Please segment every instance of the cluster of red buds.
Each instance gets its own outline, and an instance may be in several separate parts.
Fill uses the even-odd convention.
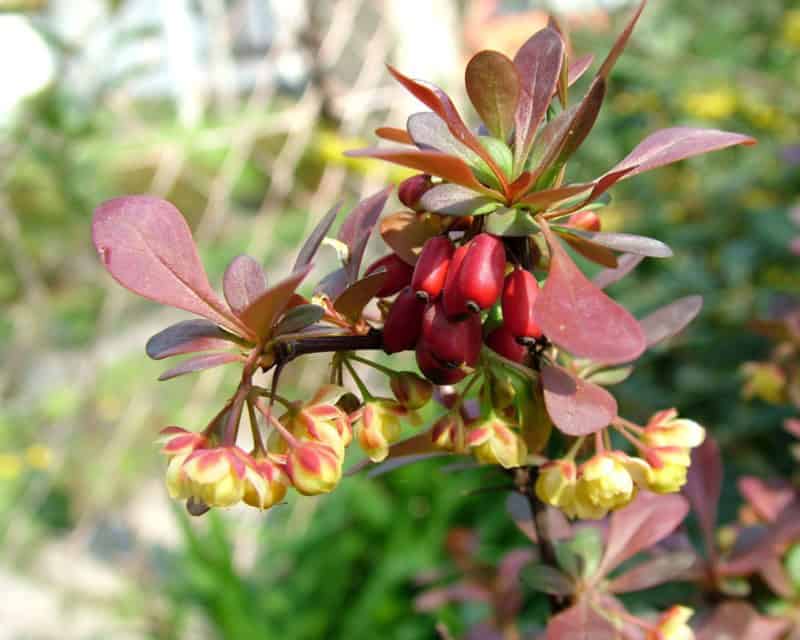
[[[245,503],[264,509],[281,500],[289,486],[306,495],[328,492],[340,481],[347,445],[357,441],[372,462],[446,452],[524,472],[532,480],[527,492],[577,518],[598,518],[629,503],[639,488],[659,493],[676,492],[686,480],[690,449],[703,441],[704,429],[670,411],[657,413],[644,428],[619,416],[616,400],[606,388],[625,379],[643,351],[681,331],[701,309],[698,296],[686,297],[637,320],[602,290],[628,273],[644,258],[669,258],[671,249],[654,238],[601,231],[600,216],[613,184],[653,168],[711,151],[755,142],[746,135],[681,126],[653,133],[606,173],[586,182],[566,183],[566,164],[582,144],[597,119],[610,74],[645,4],[641,3],[577,103],[569,105],[569,88],[591,67],[592,56],[569,60],[565,37],[555,22],[533,35],[511,59],[493,50],[474,55],[466,70],[466,91],[482,122],[478,129],[467,126],[450,98],[439,88],[389,69],[393,76],[430,110],[411,115],[405,128],[381,127],[376,134],[397,146],[351,152],[409,167],[419,173],[399,185],[398,198],[407,209],[381,217],[390,188],[363,200],[347,215],[334,238],[326,238],[339,211],[332,208],[307,238],[290,275],[270,287],[258,261],[244,255],[233,259],[223,278],[223,301],[209,283],[185,220],[172,205],[156,198],[129,195],[99,206],[93,224],[94,241],[108,272],[124,286],[145,297],[201,315],[163,330],[149,341],[147,351],[155,359],[194,354],[161,376],[165,378],[236,362],[243,372],[236,393],[199,435],[173,427],[165,431],[169,492],[201,508]],[[329,382],[308,402],[289,401],[277,393],[282,369],[298,356],[322,352],[332,353]],[[334,246],[341,264],[318,282],[309,298],[297,292],[322,244]],[[421,376],[363,357],[366,350],[381,350],[391,355],[414,350]],[[427,430],[402,441],[404,423],[420,426],[418,411],[436,397],[444,407]],[[358,372],[365,365],[386,375],[395,398],[375,396]],[[361,262],[374,229],[392,251],[361,273]],[[575,264],[569,249],[606,268],[590,281]],[[250,417],[252,448],[248,453],[238,444],[241,417]],[[269,389],[257,385],[254,375],[272,371]],[[616,449],[611,432],[628,441],[635,451]],[[344,387],[348,376],[356,389]]]

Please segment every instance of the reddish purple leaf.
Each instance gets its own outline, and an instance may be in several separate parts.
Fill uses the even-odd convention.
[[[569,227],[559,227],[555,230],[561,233],[568,233],[574,236],[578,236],[592,242],[617,251],[641,255],[646,257],[665,258],[670,257],[674,254],[667,245],[653,238],[631,234],[622,233],[593,232]]]
[[[707,435],[705,441],[692,451],[692,463],[689,469],[686,483],[682,491],[690,501],[691,507],[698,519],[709,559],[714,564],[716,557],[715,533],[717,516],[717,505],[720,498],[723,474],[723,470],[719,446],[713,438]]]
[[[558,235],[562,238],[576,251],[589,260],[608,268],[614,268],[618,265],[616,254],[610,249],[600,244],[593,242],[578,234],[570,233],[573,230],[559,227],[554,229]]]
[[[573,375],[563,368],[553,365],[544,365],[541,372],[545,403],[548,414],[556,427],[566,435],[581,436],[593,433],[608,426],[617,415],[617,403],[613,396],[603,388]]]
[[[644,350],[646,345],[644,333],[635,318],[626,310],[607,296],[586,278],[574,263],[541,216],[537,218],[550,248],[550,270],[545,284],[535,303],[534,314],[539,325],[550,340],[577,356],[609,364],[617,364],[635,360]]]
[[[126,196],[106,201],[95,210],[93,221],[93,241],[104,265],[114,279],[133,292],[160,303],[186,310],[215,322],[242,331],[242,325],[213,291],[199,257],[189,228],[180,212],[169,202],[151,196]]]
[[[749,504],[763,520],[770,522],[776,520],[781,512],[797,497],[797,493],[791,483],[782,479],[767,480],[753,476],[746,476],[739,479],[738,486],[740,492]]]
[[[526,195],[519,201],[525,204],[538,209],[545,209],[553,204],[572,197],[584,192],[588,195],[594,187],[596,183],[591,182],[587,183],[574,184],[538,191]]]
[[[380,127],[375,130],[375,134],[379,137],[386,140],[403,144],[413,145],[414,141],[406,130],[393,127]]]
[[[383,285],[387,275],[386,269],[382,268],[355,282],[342,292],[336,299],[334,305],[335,310],[352,322],[357,322],[361,317],[364,307],[372,300]]]
[[[592,282],[601,289],[603,289],[620,280],[632,271],[644,258],[643,256],[631,254],[618,255],[618,266],[613,269],[607,269],[598,273],[593,277]]]
[[[332,207],[318,223],[306,240],[297,257],[292,271],[297,271],[311,263],[317,252],[323,240],[329,231],[338,214],[341,204],[337,203]]]
[[[320,320],[324,317],[325,313],[323,308],[314,304],[301,304],[288,310],[275,327],[274,331],[274,335],[283,335],[300,331]]]
[[[468,164],[462,159],[436,151],[392,150],[373,148],[351,151],[344,154],[353,157],[368,157],[383,160],[411,168],[440,177],[448,181],[468,187],[475,191],[489,195],[493,195],[499,198],[500,194],[486,187],[477,180]]]
[[[575,605],[553,617],[547,625],[545,640],[619,640],[624,637],[617,628],[608,618],[600,613],[597,606],[591,602],[587,598],[583,598]]]
[[[475,191],[459,185],[450,183],[446,183],[435,186],[424,193],[420,200],[420,205],[427,211],[446,215],[461,216],[471,215],[478,209],[496,200],[479,195]]]
[[[472,150],[488,165],[505,191],[508,185],[505,177],[492,157],[464,122],[447,94],[434,85],[410,79],[392,67],[387,65],[390,72],[403,86],[444,121],[455,138]]]
[[[514,63],[503,54],[495,51],[484,50],[472,57],[467,66],[465,74],[466,90],[473,105],[492,136],[504,141],[507,140],[514,126],[514,117],[520,93],[520,80]]]
[[[639,18],[646,4],[647,0],[642,0],[631,18],[622,32],[618,37],[609,53],[597,73],[597,77],[607,79],[617,60],[622,53]]]
[[[480,157],[454,137],[443,120],[433,112],[426,111],[412,114],[407,121],[407,128],[410,136],[417,147],[422,150],[435,150],[462,159],[469,165],[474,166],[481,162]]]
[[[687,573],[699,560],[693,552],[675,552],[660,555],[640,563],[619,576],[611,580],[608,586],[609,591],[616,594],[626,593],[644,590],[662,584],[678,580],[685,577]]]
[[[641,319],[640,324],[645,334],[647,341],[647,346],[651,347],[681,332],[699,313],[703,304],[702,296],[696,295],[682,298],[662,307]]]
[[[388,187],[360,201],[347,215],[336,237],[351,248],[350,260],[352,261],[352,248],[354,243],[366,233],[370,233],[378,219],[393,188]]]
[[[698,155],[738,145],[752,145],[756,143],[755,139],[746,135],[718,130],[687,127],[674,127],[661,130],[649,136],[637,145],[630,154],[614,167],[609,173],[631,167],[636,167],[624,176],[625,179],[652,169]]]
[[[296,289],[309,272],[313,266],[309,264],[299,271],[292,274],[268,289],[241,312],[240,316],[242,320],[261,340],[269,336],[273,326],[288,305]]]
[[[747,602],[722,602],[705,623],[697,635],[697,640],[745,639],[772,640],[780,640],[791,626],[791,621],[787,619],[766,617],[761,615]]]
[[[248,255],[240,255],[233,259],[228,266],[223,277],[223,292],[226,300],[233,311],[239,314],[265,291],[267,287],[266,275],[258,261]]]
[[[516,492],[510,492],[506,501],[506,510],[520,531],[533,542],[538,542],[529,502],[526,498]],[[546,506],[547,528],[552,541],[570,538],[574,535],[572,527],[563,512],[553,507]]]
[[[568,76],[568,86],[572,86],[588,69],[591,65],[594,59],[594,54],[586,54],[577,59],[569,65]]]
[[[515,150],[514,165],[519,173],[524,166],[537,131],[556,89],[564,60],[564,42],[558,32],[551,28],[545,28],[532,36],[519,50],[513,60],[519,75],[520,87],[519,99],[515,115]]]
[[[157,380],[163,381],[190,373],[217,367],[226,364],[237,361],[241,362],[245,360],[241,354],[227,352],[225,353],[219,353],[199,355],[185,360],[176,366],[161,374]]]
[[[151,359],[158,360],[173,356],[204,351],[227,349],[231,347],[231,341],[234,336],[225,332],[212,322],[201,319],[193,319],[180,322],[170,326],[151,337],[146,344],[146,353]]]
[[[610,528],[605,553],[597,575],[604,576],[631,557],[655,544],[674,531],[685,518],[689,510],[689,506],[685,498],[679,495],[656,495],[645,492],[641,492],[630,505],[613,513],[610,520]]]
[[[414,265],[426,240],[441,233],[441,227],[428,216],[421,217],[412,212],[402,211],[384,217],[381,222],[380,233],[385,243],[402,259],[410,265]]]

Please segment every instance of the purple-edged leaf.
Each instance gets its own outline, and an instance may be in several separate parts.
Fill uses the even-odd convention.
[[[239,314],[264,292],[267,287],[266,276],[259,262],[247,255],[240,255],[233,259],[228,266],[223,277],[223,292],[226,300],[233,311]]]
[[[287,311],[275,327],[274,331],[274,335],[281,335],[298,332],[320,320],[326,314],[323,308],[314,304],[301,304]]]
[[[196,356],[185,360],[176,366],[166,371],[159,376],[158,380],[163,381],[193,372],[205,370],[237,361],[245,361],[241,354],[233,353],[215,353]]]
[[[379,137],[386,140],[403,144],[413,145],[414,141],[406,130],[393,127],[380,127],[375,130],[375,134]]]
[[[568,76],[568,86],[572,86],[588,69],[591,65],[594,59],[594,54],[586,54],[577,59],[569,65]]]
[[[372,300],[383,285],[388,274],[385,268],[374,272],[350,285],[345,291],[336,298],[334,305],[335,310],[352,322],[357,322],[361,317],[364,307]]]
[[[520,202],[538,209],[545,209],[551,205],[573,197],[584,192],[588,195],[594,187],[594,183],[590,182],[563,186],[539,191],[528,194],[521,198]]]
[[[720,604],[712,615],[703,625],[697,636],[697,640],[747,639],[770,640],[778,640],[784,636],[792,624],[791,620],[784,618],[773,618],[760,615],[749,603],[738,601],[731,601]]]
[[[606,58],[597,73],[597,77],[607,79],[617,60],[622,53],[639,18],[646,4],[647,0],[642,0],[624,29],[615,42]]]
[[[170,326],[154,335],[146,343],[146,353],[151,359],[158,360],[177,355],[207,351],[220,350],[230,348],[234,336],[224,331],[210,321],[201,319],[193,319],[180,322]]]
[[[699,314],[703,304],[702,296],[695,295],[682,298],[660,308],[641,319],[640,324],[645,334],[647,341],[647,346],[650,347],[679,333]]]
[[[323,240],[329,231],[338,214],[341,204],[338,203],[333,206],[317,224],[313,231],[309,235],[299,253],[294,264],[293,271],[297,271],[311,263]]]
[[[737,484],[741,494],[761,519],[770,522],[776,520],[782,511],[797,498],[797,492],[789,481],[782,479],[774,479],[768,480],[753,476],[745,476],[740,478]]]
[[[407,130],[415,145],[421,150],[434,150],[463,159],[468,165],[475,165],[481,162],[480,157],[454,137],[443,120],[433,112],[426,111],[412,114],[407,121]]]
[[[309,264],[268,289],[258,298],[242,311],[239,318],[261,339],[268,337],[275,322],[287,307],[296,289],[309,272],[313,266]]]
[[[612,168],[611,172],[630,167],[636,167],[624,176],[625,179],[656,168],[691,157],[737,145],[752,145],[756,143],[755,139],[746,135],[718,130],[687,127],[674,127],[658,131],[644,139],[622,161]]]
[[[561,228],[554,228],[557,234],[561,237],[577,252],[589,260],[608,268],[614,268],[618,265],[616,254],[610,249],[598,243],[596,243],[580,235],[572,233],[573,229]]]
[[[469,98],[491,135],[501,140],[507,140],[514,126],[514,119],[520,92],[520,80],[513,62],[502,53],[486,50],[478,53],[469,61],[465,74],[466,88]]]
[[[626,636],[621,636],[615,625],[599,612],[598,608],[586,598],[582,598],[578,603],[552,618],[547,625],[545,640],[619,640]]]
[[[315,293],[321,293],[326,295],[333,300],[340,295],[348,285],[348,277],[346,269],[343,266],[326,275],[315,287]]]
[[[353,260],[352,246],[363,234],[371,231],[378,219],[393,188],[388,187],[360,201],[347,215],[336,237],[351,248],[351,253],[349,261]]]
[[[92,228],[93,241],[104,265],[114,279],[130,290],[146,298],[200,315],[216,323],[238,329],[242,326],[212,289],[200,259],[188,225],[178,210],[169,202],[151,196],[125,196],[104,202],[95,210]]]
[[[380,233],[385,243],[403,260],[410,265],[414,265],[424,244],[428,239],[437,235],[441,232],[441,228],[428,216],[421,218],[412,212],[403,211],[384,217],[381,222]]]
[[[592,282],[601,289],[603,289],[619,281],[631,272],[645,257],[633,254],[624,254],[617,257],[618,266],[614,269],[607,269],[598,273],[593,277]]]
[[[665,244],[653,238],[631,234],[623,233],[593,232],[569,227],[559,227],[555,230],[561,234],[566,233],[577,236],[616,251],[641,255],[645,257],[666,258],[673,256],[671,249]]]
[[[497,201],[479,194],[472,190],[453,183],[446,183],[435,186],[424,193],[420,200],[420,205],[427,211],[446,215],[461,216],[471,215],[482,208]]]
[[[617,403],[613,396],[603,388],[573,375],[563,368],[552,365],[544,365],[541,372],[545,403],[547,412],[555,426],[563,433],[574,436],[581,436],[593,433],[608,426],[617,415]]]
[[[505,190],[507,186],[506,178],[494,160],[475,135],[464,122],[451,100],[444,91],[432,84],[413,80],[407,77],[392,67],[387,65],[389,71],[403,86],[444,121],[455,138],[472,150],[487,164]]]
[[[608,587],[610,592],[618,594],[626,593],[648,589],[655,586],[676,580],[686,575],[689,570],[696,564],[698,557],[692,552],[675,552],[658,556],[640,563],[619,576],[611,580]]]
[[[460,158],[436,151],[394,150],[369,148],[355,151],[349,151],[344,154],[353,157],[368,157],[387,161],[414,169],[440,177],[448,181],[468,187],[478,192],[500,197],[500,194],[486,187],[478,181],[468,164]]]
[[[645,492],[641,492],[630,505],[613,513],[610,520],[610,527],[606,550],[597,576],[606,575],[616,567],[635,555],[657,543],[676,529],[688,514],[689,506],[685,498],[679,495],[656,495]]]
[[[609,172],[593,182],[587,184],[591,189],[585,197],[577,202],[573,200],[566,204],[562,204],[561,207],[566,207],[549,212],[545,215],[549,220],[557,217],[561,217],[585,208],[597,200],[619,181],[634,170],[637,166],[632,166]]]
[[[556,30],[548,27],[538,32],[523,44],[515,56],[514,61],[519,76],[520,90],[515,116],[514,166],[521,172],[532,146],[535,135],[546,112],[556,88],[564,61],[564,41]]]
[[[574,355],[609,364],[620,364],[636,359],[644,350],[646,345],[644,333],[635,318],[626,310],[607,296],[586,278],[574,263],[544,220],[539,216],[538,221],[550,248],[550,268],[546,282],[535,303],[534,314],[538,324],[548,338]]]
[[[703,534],[707,554],[712,563],[716,557],[715,533],[717,516],[717,506],[720,498],[723,475],[722,462],[718,444],[712,437],[707,436],[704,442],[692,451],[692,463],[689,469],[686,483],[682,490],[690,502],[692,509],[697,517]]]
[[[527,499],[517,492],[510,492],[506,500],[506,510],[520,531],[533,542],[537,542],[537,537],[529,503]],[[546,508],[547,527],[551,540],[570,539],[573,535],[572,527],[561,510],[548,506]]]

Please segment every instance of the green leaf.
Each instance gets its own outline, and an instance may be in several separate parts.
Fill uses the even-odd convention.
[[[529,213],[519,209],[502,209],[495,212],[487,218],[486,231],[494,235],[510,237],[518,237],[530,235],[538,232],[539,228]]]

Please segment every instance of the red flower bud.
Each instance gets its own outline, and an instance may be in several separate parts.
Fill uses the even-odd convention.
[[[500,296],[503,285],[506,261],[505,249],[501,240],[487,233],[481,233],[468,242],[468,249],[461,262],[458,272],[452,285],[455,289],[452,309],[457,310],[463,308],[475,312],[492,306]]]
[[[447,366],[437,360],[423,342],[417,343],[416,354],[416,359],[419,367],[424,376],[437,385],[449,385],[457,383],[464,378],[468,373],[461,368],[457,367]]]
[[[526,270],[517,268],[506,277],[502,297],[503,322],[508,331],[516,337],[541,338],[542,331],[534,319],[533,311],[535,302],[539,293],[539,287],[536,278]]]
[[[482,342],[482,334],[481,321],[478,315],[470,315],[461,320],[453,320],[448,317],[440,301],[429,305],[424,314],[422,322],[421,341],[430,352],[441,362],[459,365],[464,362],[469,366],[474,366],[477,362]]]
[[[454,250],[452,242],[445,236],[435,236],[425,242],[413,272],[413,276],[411,280],[411,287],[421,299],[430,300],[437,298],[443,289],[448,270]]]
[[[486,344],[495,352],[512,361],[522,363],[528,354],[528,350],[522,345],[518,343],[515,336],[509,331],[505,325],[501,325],[491,332],[486,339]]]
[[[581,211],[570,216],[568,220],[567,226],[587,231],[597,232],[601,230],[601,221],[598,215],[593,211]]]
[[[453,253],[448,268],[442,295],[442,302],[445,310],[448,316],[453,317],[463,315],[467,313],[466,300],[461,296],[460,291],[457,285],[458,278],[463,260],[469,248],[469,244],[465,244],[456,248]]]
[[[384,350],[389,354],[414,348],[420,336],[422,319],[427,304],[418,298],[410,287],[406,287],[394,301],[385,321],[383,329],[383,340]]]
[[[386,277],[383,284],[376,294],[379,298],[391,296],[400,291],[410,283],[415,268],[409,265],[396,254],[392,253],[385,256],[374,262],[365,272],[366,277],[381,268],[386,268]]]
[[[431,176],[427,174],[419,174],[406,179],[398,185],[398,197],[401,203],[418,212],[418,204],[420,199],[424,193],[433,187]]]

